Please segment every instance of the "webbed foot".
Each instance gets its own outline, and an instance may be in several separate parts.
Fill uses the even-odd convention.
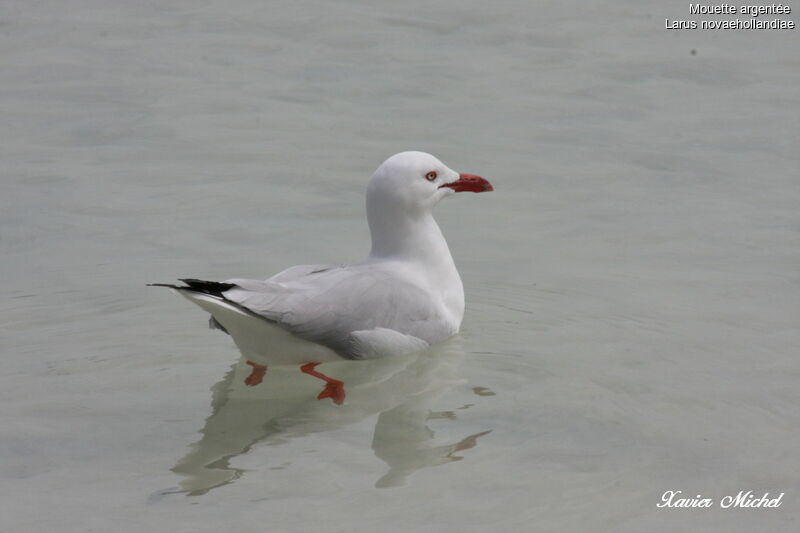
[[[325,388],[323,390],[317,397],[318,399],[329,398],[337,405],[343,405],[346,395],[344,387],[344,382],[329,377],[314,370],[315,367],[322,363],[314,362],[311,363],[306,363],[300,367],[301,372],[305,373],[318,378],[326,382]]]
[[[257,385],[261,383],[265,375],[267,370],[267,366],[258,364],[248,360],[246,364],[251,366],[253,368],[249,376],[245,378],[244,383],[249,386],[253,386]]]

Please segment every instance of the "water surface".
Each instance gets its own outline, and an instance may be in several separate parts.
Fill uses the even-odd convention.
[[[321,525],[331,531],[788,531],[798,520],[800,489],[798,386],[800,107],[796,31],[666,31],[662,20],[687,16],[685,3],[598,1],[577,5],[549,2],[306,2],[284,5],[245,2],[6,2],[0,27],[2,196],[0,202],[3,373],[0,377],[0,522],[4,531],[308,531]],[[203,313],[167,292],[143,286],[183,278],[266,277],[292,264],[357,260],[369,251],[362,196],[367,178],[384,157],[409,148],[433,152],[454,169],[487,176],[496,192],[451,197],[436,212],[466,286],[467,312],[460,336],[428,353],[371,363],[327,365],[350,383],[344,407],[315,399],[319,383],[290,369],[274,371],[258,388],[242,386],[248,369],[227,337],[206,329]],[[667,489],[718,498],[748,490],[785,494],[780,509],[657,509]]]

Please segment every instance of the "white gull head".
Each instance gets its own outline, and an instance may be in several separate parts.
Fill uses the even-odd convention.
[[[367,214],[372,240],[372,249],[370,257],[397,258],[425,260],[434,260],[440,257],[450,258],[450,253],[438,227],[432,217],[431,210],[441,199],[454,193],[466,191],[477,192],[493,191],[491,184],[481,177],[469,174],[461,174],[451,169],[431,154],[415,151],[409,151],[392,155],[380,165],[369,181],[366,199]]]

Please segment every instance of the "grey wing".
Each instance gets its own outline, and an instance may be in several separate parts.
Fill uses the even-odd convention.
[[[284,283],[274,281],[230,280],[239,287],[225,292],[225,297],[274,322],[299,337],[328,346],[345,357],[354,358],[364,357],[365,332],[388,330],[429,343],[444,339],[455,332],[443,319],[429,294],[421,288],[378,271],[335,267],[324,271],[312,272]],[[392,335],[380,335],[393,343]],[[417,342],[412,339],[409,346]]]
[[[293,281],[304,277],[310,274],[314,274],[324,272],[331,269],[338,268],[344,265],[298,265],[286,269],[273,276],[266,281],[268,281],[284,283]],[[251,280],[238,280],[241,281],[253,281]]]

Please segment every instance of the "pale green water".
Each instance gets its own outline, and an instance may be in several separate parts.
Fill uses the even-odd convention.
[[[436,531],[792,531],[800,517],[799,394],[800,198],[800,69],[797,31],[667,32],[664,18],[688,18],[687,5],[678,2],[488,3],[307,2],[290,6],[252,2],[43,2],[5,2],[0,27],[1,184],[2,321],[0,328],[4,369],[0,378],[0,530],[12,532],[72,531]],[[456,170],[484,175],[495,185],[495,193],[450,197],[436,212],[465,282],[467,309],[462,335],[431,353],[371,363],[329,365],[349,386],[344,407],[314,400],[320,383],[289,370],[272,371],[258,388],[242,386],[246,368],[228,337],[206,329],[204,314],[179,298],[143,284],[183,277],[265,277],[293,264],[357,260],[369,250],[362,198],[367,177],[386,156],[409,148],[432,152]],[[662,493],[670,489],[715,498],[748,490],[785,494],[780,509],[657,509]],[[173,493],[181,485],[199,495]]]

